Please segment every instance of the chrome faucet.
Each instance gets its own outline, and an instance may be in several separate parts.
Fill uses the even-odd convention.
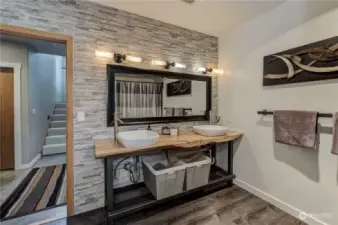
[[[220,116],[213,115],[215,114],[211,111],[209,111],[209,124],[215,124],[213,123],[218,124],[220,121]]]
[[[124,123],[120,118],[119,120],[118,115],[121,113],[115,112],[114,115],[114,140],[117,140],[117,136],[119,124],[123,124]]]

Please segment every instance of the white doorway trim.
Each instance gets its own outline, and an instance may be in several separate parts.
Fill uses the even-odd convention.
[[[21,150],[22,146],[21,137],[21,65],[20,63],[0,62],[0,67],[11,68],[15,69],[14,70],[14,135],[15,145],[14,143],[15,149],[14,147],[15,161],[15,170],[17,170],[21,169],[22,164],[21,157]]]

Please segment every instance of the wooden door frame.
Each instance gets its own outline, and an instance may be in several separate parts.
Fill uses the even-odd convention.
[[[14,89],[14,162],[15,160],[14,169],[18,170],[22,168],[22,161],[21,155],[22,143],[21,122],[21,70],[22,66],[21,63],[15,63],[0,61],[0,68],[11,68],[13,69]]]
[[[65,44],[66,48],[66,93],[66,119],[67,123],[66,130],[67,137],[66,144],[67,182],[67,215],[70,216],[74,215],[74,176],[73,169],[74,165],[73,158],[73,97],[73,40],[72,36],[32,29],[28,28],[13,26],[5,24],[0,24],[0,33],[10,35],[43,40],[55,42]]]

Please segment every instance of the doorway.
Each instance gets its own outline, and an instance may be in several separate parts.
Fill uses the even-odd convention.
[[[0,170],[14,169],[15,165],[14,132],[14,72],[13,68],[0,68],[0,134],[1,132],[0,139]]]
[[[56,110],[64,110],[62,117],[65,121],[66,127],[64,128],[66,135],[65,142],[67,167],[53,168],[53,171],[58,171],[58,174],[66,173],[66,184],[64,188],[66,191],[67,216],[72,216],[74,213],[74,204],[73,189],[74,185],[73,176],[73,97],[72,93],[73,79],[73,41],[71,36],[70,36],[37,30],[32,29],[1,24],[0,27],[0,32],[2,36],[7,35],[11,35],[20,38],[28,38],[43,41],[47,41],[55,43],[55,45],[61,44],[65,46],[65,63],[66,67],[64,68],[65,72],[66,93],[65,100],[65,107],[61,104],[55,104],[54,114],[51,113],[52,116],[48,117],[50,126],[48,127],[55,126],[62,123],[57,121],[61,115],[56,116]],[[25,178],[29,177],[26,172],[22,174],[22,170],[13,175],[16,176]],[[54,141],[57,137],[49,137],[48,140],[50,142]],[[45,172],[39,172],[40,176],[50,171],[46,169]],[[56,174],[55,177],[56,182],[61,177]],[[14,154],[14,164],[18,161]],[[18,105],[14,104],[14,113]],[[31,110],[28,112],[34,114],[35,110]],[[17,132],[17,127],[13,128],[15,133]],[[14,146],[17,144],[15,139]],[[24,157],[21,161],[25,161]],[[15,70],[13,74],[16,74]],[[16,122],[16,116],[14,120]],[[37,174],[36,170],[34,173]],[[13,174],[9,175],[12,177]],[[55,116],[53,120],[53,115]],[[45,205],[41,203],[40,205]]]

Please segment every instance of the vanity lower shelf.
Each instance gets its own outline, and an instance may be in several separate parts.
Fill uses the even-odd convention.
[[[104,140],[95,142],[95,154],[96,158],[104,158],[105,178],[105,199],[107,222],[110,225],[115,224],[115,220],[123,221],[128,215],[132,216],[155,211],[176,206],[204,196],[223,188],[231,187],[236,176],[233,173],[234,141],[242,136],[242,133],[236,132],[229,132],[227,135],[215,137],[207,137],[192,133],[187,133],[176,136],[169,136],[161,135],[159,141],[155,144],[150,146],[139,148],[124,148],[117,141]],[[194,150],[198,147],[209,145],[212,151],[208,150],[210,157],[217,166],[217,143],[227,143],[227,171],[212,165],[208,184],[198,188],[180,193],[180,194],[161,200],[156,200],[143,183],[116,189],[113,189],[114,184],[113,173],[113,162],[117,157],[138,156],[151,153],[172,150],[181,151]]]
[[[233,180],[236,176],[234,174],[230,174],[226,171],[216,166],[212,166],[210,171],[209,182],[208,184],[192,190],[185,191],[177,195],[169,197],[164,199],[158,200],[155,199],[144,183],[141,183],[120,188],[114,189],[114,210],[108,213],[108,217],[115,220],[120,219],[124,217],[141,211],[147,209],[157,206],[161,208],[163,206],[170,209],[170,203],[175,203],[171,206],[177,206],[178,204],[182,204],[195,199],[201,197],[218,188],[223,187]]]

